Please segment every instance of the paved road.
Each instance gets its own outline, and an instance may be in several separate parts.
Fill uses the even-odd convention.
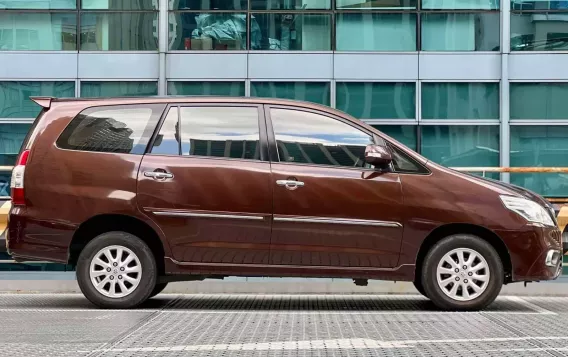
[[[159,295],[137,310],[96,310],[79,294],[1,294],[0,299],[0,356],[165,356],[433,356],[568,356],[568,297],[501,297],[485,311],[478,313],[450,313],[436,311],[429,301],[417,295],[220,295]]]

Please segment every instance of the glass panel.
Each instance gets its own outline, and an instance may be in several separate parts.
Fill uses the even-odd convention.
[[[76,9],[76,0],[47,0],[37,1],[15,0],[0,0],[0,9]]]
[[[10,190],[11,172],[9,171],[0,171],[0,197],[8,197],[11,195]],[[1,200],[0,204],[2,204]]]
[[[77,31],[77,13],[13,13],[5,12],[0,14],[0,50],[63,50],[76,51]]]
[[[307,83],[303,82],[251,82],[251,97],[258,97],[292,99],[313,102],[330,106],[330,83],[326,82]]]
[[[353,167],[363,167],[365,163],[364,154],[366,146],[372,143],[372,138],[367,134],[345,123],[328,117],[309,112],[281,109],[270,109],[271,117],[279,155],[280,161],[287,162]]]
[[[498,9],[500,8],[500,4],[499,0],[462,0],[458,1],[454,0],[422,0],[422,9],[430,9],[453,10],[476,10],[481,9],[485,10]]]
[[[69,123],[57,141],[58,147],[71,150],[118,153],[143,154],[160,116],[164,108],[163,104],[145,104],[143,105],[133,105],[94,107],[83,111]]]
[[[500,45],[500,16],[499,12],[489,13],[426,13],[422,14],[422,51],[499,51]]]
[[[293,10],[316,9],[331,9],[331,0],[298,0],[294,1],[284,0],[251,0],[251,10]]]
[[[170,50],[246,50],[247,42],[247,15],[243,13],[226,13],[217,12],[213,13],[170,13],[169,18],[169,42]],[[259,42],[260,30],[255,20],[251,25],[252,41]]]
[[[422,136],[421,145],[422,155],[446,167],[499,167],[499,126],[486,125],[482,126],[443,126],[439,125],[431,126],[421,126]],[[498,178],[500,174],[496,173],[494,174],[486,174],[487,177]]]
[[[117,10],[151,10],[158,9],[158,0],[81,0],[82,9],[94,9]]]
[[[499,119],[499,83],[422,83],[422,119]]]
[[[157,82],[81,82],[81,97],[111,97],[134,96],[150,96],[157,95],[158,87]]]
[[[179,141],[178,111],[178,107],[175,107],[170,109],[163,123],[159,133],[155,140],[151,149],[151,154],[162,155],[180,155],[180,151],[181,147]]]
[[[224,0],[169,0],[169,9],[172,10],[240,10],[247,11],[247,0],[232,0],[228,1]]]
[[[100,50],[107,51],[154,51],[158,49],[157,30],[158,14],[154,12],[137,12],[133,13],[81,13],[81,51],[95,51]]]
[[[180,107],[182,146],[182,155],[205,156],[260,160],[260,154],[258,116],[258,109],[251,107]]]
[[[0,124],[0,166],[10,166],[14,165],[23,141],[27,133],[31,126],[31,124]]]
[[[416,126],[410,125],[372,125],[377,129],[408,147],[409,148],[416,151],[417,149],[417,141]]]
[[[29,99],[32,95],[33,96],[75,97],[75,86],[74,82],[36,82],[0,81],[0,118],[36,118],[42,108]]]
[[[349,83],[336,83],[336,107],[340,110],[344,111],[357,118],[362,119],[415,119],[415,93],[416,87],[415,83]]]
[[[568,3],[564,0],[539,0],[533,1],[515,0],[511,0],[511,10],[544,10],[542,11],[550,10],[563,10],[568,9]]]
[[[511,126],[510,129],[510,148],[511,152],[510,161],[511,167],[519,166],[526,167],[564,167],[568,166],[568,126],[548,126]],[[564,197],[568,196],[568,175],[556,173],[545,174],[541,173],[525,174],[515,174],[511,173],[511,183],[528,188],[542,195]]]
[[[337,13],[336,36],[336,49],[339,51],[416,51],[416,14],[411,13],[397,14],[367,13]]]
[[[519,14],[511,13],[511,51],[568,51],[568,46],[568,14],[564,13],[535,13]]]
[[[226,96],[245,96],[245,87],[244,82],[168,82],[168,95],[203,95]]]
[[[511,119],[543,119],[564,120],[568,120],[568,106],[565,104],[568,97],[568,83],[510,83],[510,115]]]
[[[417,0],[336,0],[336,9],[357,9],[380,10],[391,10],[412,9],[416,9]]]
[[[287,14],[273,14],[263,13],[251,15],[251,49],[256,50],[292,50],[315,51],[324,51],[331,50],[331,15],[293,13]]]

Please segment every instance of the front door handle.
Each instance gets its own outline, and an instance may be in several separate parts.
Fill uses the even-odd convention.
[[[162,171],[146,171],[145,173],[144,171],[144,176],[153,178],[156,180],[161,180],[170,179],[174,177],[175,176],[171,173]]]
[[[293,180],[277,180],[276,182],[278,186],[283,186],[290,190],[294,190],[298,188],[298,187],[302,187],[305,185],[304,182]]]

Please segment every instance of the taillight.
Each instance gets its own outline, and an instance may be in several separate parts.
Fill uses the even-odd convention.
[[[20,155],[16,164],[12,172],[11,183],[11,197],[13,205],[25,205],[24,182],[24,178],[25,166],[27,162],[29,154],[29,150],[24,150]]]

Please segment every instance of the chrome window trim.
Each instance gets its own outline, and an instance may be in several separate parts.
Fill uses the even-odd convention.
[[[337,218],[325,217],[274,217],[274,221],[279,222],[292,222],[315,223],[340,224],[349,225],[359,225],[376,226],[397,228],[402,227],[402,224],[398,222],[386,221],[375,220],[355,219]]]
[[[237,215],[229,214],[207,213],[181,212],[172,211],[153,211],[152,213],[158,216],[183,217],[211,218],[237,219],[246,220],[264,220],[264,216],[248,215]]]

